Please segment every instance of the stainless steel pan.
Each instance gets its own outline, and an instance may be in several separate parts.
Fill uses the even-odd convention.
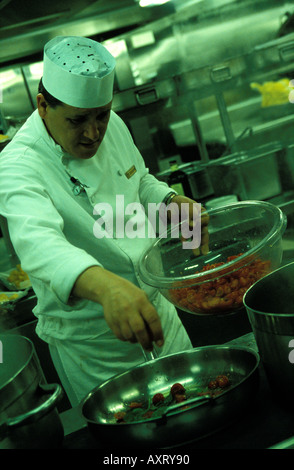
[[[81,403],[81,410],[90,431],[97,440],[104,446],[112,446],[115,441],[115,447],[130,448],[165,448],[177,446],[213,433],[227,426],[249,407],[257,392],[258,386],[258,373],[259,357],[256,352],[248,348],[223,346],[207,346],[156,359],[138,366],[116,376],[94,389]],[[128,423],[117,423],[113,415],[120,411],[124,411],[131,402],[149,402],[156,393],[168,394],[172,385],[178,382],[182,383],[188,391],[196,387],[202,387],[206,389],[209,382],[220,374],[228,375],[230,379],[230,386],[219,396],[212,398],[207,395],[194,397],[187,402],[167,406],[157,418]]]

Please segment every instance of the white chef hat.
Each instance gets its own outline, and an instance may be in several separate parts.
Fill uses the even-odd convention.
[[[42,80],[45,88],[52,96],[64,103],[75,107],[86,108],[93,108],[103,106],[107,104],[112,100],[113,94],[114,71],[115,67],[115,59],[104,46],[97,42],[88,38],[72,36],[58,36],[51,40],[45,45],[44,50],[43,76]]]

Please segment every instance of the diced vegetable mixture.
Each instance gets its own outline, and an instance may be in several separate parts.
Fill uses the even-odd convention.
[[[228,274],[219,272],[217,279],[210,281],[204,282],[198,285],[178,288],[176,287],[169,290],[169,296],[171,301],[180,308],[197,313],[201,312],[206,313],[218,313],[235,310],[242,306],[243,297],[250,286],[270,272],[270,261],[263,261],[260,259],[256,259],[246,266],[237,268],[232,272]],[[225,262],[218,262],[220,263],[210,264],[203,268],[200,272],[205,272],[225,264]],[[232,261],[243,254],[240,254],[228,257],[227,262]]]

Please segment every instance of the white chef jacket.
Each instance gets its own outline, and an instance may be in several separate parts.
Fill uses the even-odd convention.
[[[154,240],[145,238],[109,237],[97,238],[93,232],[97,217],[95,206],[100,203],[109,203],[113,210],[115,228],[116,212],[116,195],[124,196],[124,207],[133,202],[141,203],[147,214],[147,203],[160,203],[170,191],[169,187],[150,174],[125,125],[119,117],[112,111],[105,136],[95,156],[86,160],[72,158],[51,138],[36,109],[0,156],[0,213],[7,219],[10,237],[23,268],[28,274],[37,297],[37,304],[33,312],[38,319],[36,333],[53,347],[59,344],[86,344],[105,335],[112,340],[107,345],[109,355],[124,348],[128,367],[142,361],[142,355],[130,355],[130,351],[137,351],[138,345],[127,345],[116,338],[110,330],[104,318],[102,305],[83,299],[72,299],[70,295],[76,279],[86,269],[94,265],[101,266],[127,279],[145,290],[155,307],[160,306],[159,312],[166,338],[166,353],[190,348],[190,344],[179,320],[174,307],[155,289],[142,282],[138,274],[138,261],[142,251]],[[118,354],[117,367],[112,370],[98,374],[100,381],[122,370],[119,365],[120,359]],[[84,185],[84,190],[78,195],[74,195],[75,179]],[[135,171],[127,173],[134,166]]]

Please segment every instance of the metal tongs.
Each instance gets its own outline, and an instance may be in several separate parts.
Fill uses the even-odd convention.
[[[149,362],[158,358],[158,354],[153,342],[152,343],[153,349],[150,351],[145,350],[141,344],[141,348],[145,361],[145,362]],[[147,323],[145,323],[146,328],[150,335],[151,338],[151,335],[149,327]]]
[[[141,345],[141,348],[144,358],[146,362],[149,362],[158,358],[158,354],[154,346],[152,351],[146,351]]]

